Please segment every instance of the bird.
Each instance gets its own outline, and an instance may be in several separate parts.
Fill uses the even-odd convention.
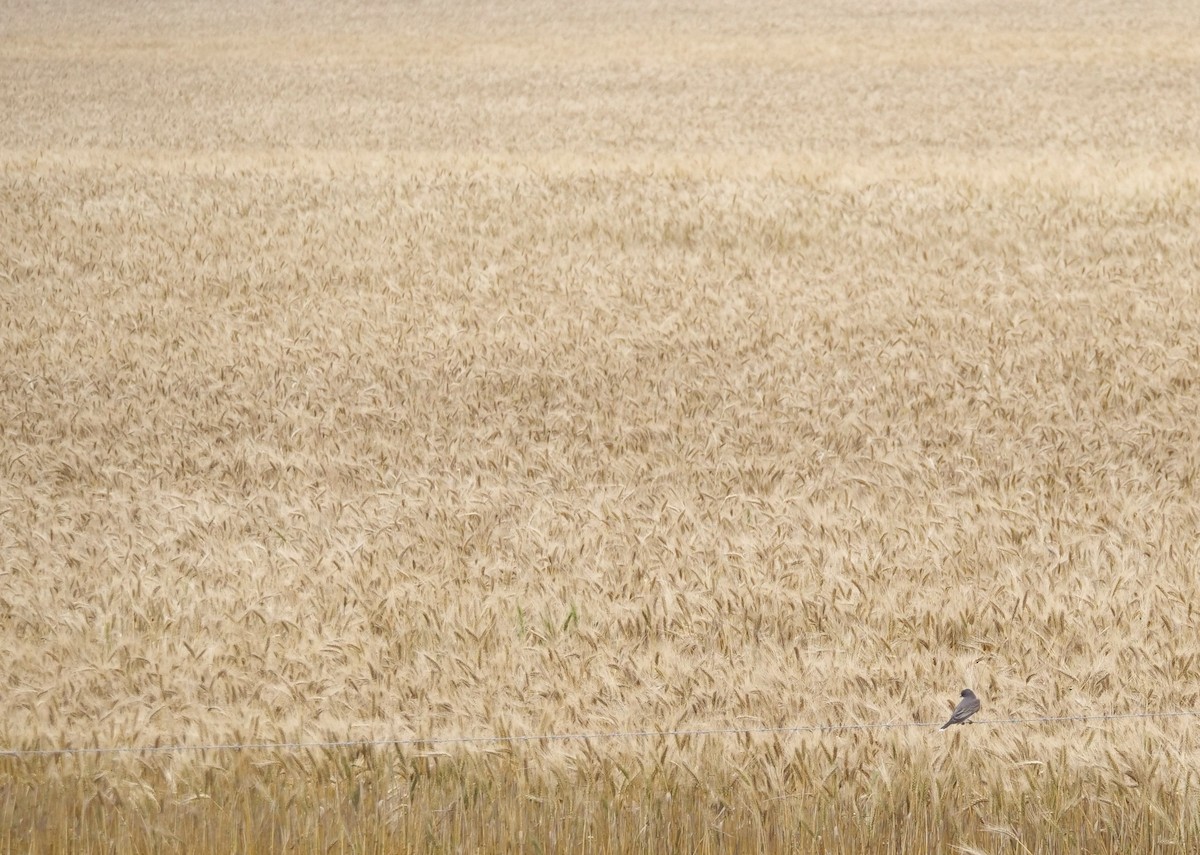
[[[964,688],[960,694],[961,699],[953,711],[949,719],[939,730],[944,730],[954,724],[961,724],[968,723],[968,719],[981,710],[981,703],[972,690]]]

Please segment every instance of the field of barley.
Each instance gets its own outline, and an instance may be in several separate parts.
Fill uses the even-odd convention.
[[[983,3],[970,0],[469,0],[92,3],[81,0],[16,0],[0,29],[0,851],[63,852],[1193,852],[1200,848],[1200,182],[1200,21],[1190,0]],[[975,724],[937,731],[963,686],[983,698]]]

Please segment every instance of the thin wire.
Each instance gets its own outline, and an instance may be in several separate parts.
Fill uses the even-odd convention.
[[[751,728],[736,727],[684,730],[653,730],[550,734],[394,738],[367,740],[202,744],[196,745],[114,746],[36,749],[0,749],[0,755],[14,758],[85,755],[250,751],[288,751],[326,749],[453,745],[508,744],[547,741],[572,741],[749,735],[925,728],[939,727],[941,721],[918,722],[852,723]],[[974,723],[984,725],[1016,725],[1146,718],[1200,717],[1200,710],[1142,712],[980,720]]]

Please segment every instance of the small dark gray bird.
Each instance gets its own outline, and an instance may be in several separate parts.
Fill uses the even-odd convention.
[[[981,710],[981,703],[974,693],[969,689],[964,689],[960,694],[961,699],[953,711],[950,718],[939,730],[944,730],[952,725],[968,723],[968,719]]]

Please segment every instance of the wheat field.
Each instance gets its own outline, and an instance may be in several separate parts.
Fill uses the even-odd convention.
[[[76,0],[19,0],[0,23],[0,718],[0,849],[33,852],[1185,852],[1200,849],[1200,722],[1200,623],[1200,23],[1189,1],[980,4],[964,0],[349,2],[91,4]],[[936,730],[964,685],[984,700],[973,726]]]

